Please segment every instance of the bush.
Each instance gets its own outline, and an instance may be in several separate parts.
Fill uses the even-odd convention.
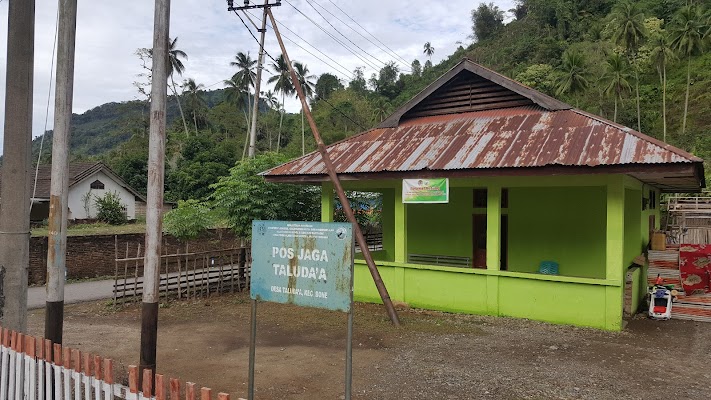
[[[126,206],[122,204],[119,196],[117,192],[107,192],[103,197],[95,196],[95,204],[98,211],[97,216],[97,220],[113,225],[119,225],[127,223]]]
[[[203,232],[212,227],[215,222],[212,210],[204,203],[192,199],[185,201],[179,201],[178,208],[167,213],[164,218],[164,224],[166,232],[179,239],[193,239],[199,236]]]

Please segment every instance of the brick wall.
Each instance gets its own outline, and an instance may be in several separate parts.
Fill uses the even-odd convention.
[[[144,234],[124,234],[118,235],[68,236],[67,251],[67,275],[69,279],[91,278],[101,276],[113,276],[115,272],[115,247],[117,247],[119,258],[125,258],[128,244],[129,257],[136,257],[137,249],[140,244],[142,254],[145,242]],[[210,231],[199,238],[188,242],[187,246],[189,251],[204,251],[236,247],[240,247],[240,240],[233,235],[231,231],[219,229]],[[45,284],[47,261],[47,237],[32,237],[30,241],[30,251],[29,284]],[[163,253],[173,254],[179,252],[186,252],[186,243],[166,234],[164,238]]]

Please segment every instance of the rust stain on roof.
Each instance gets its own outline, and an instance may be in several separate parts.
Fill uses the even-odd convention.
[[[698,163],[701,159],[643,134],[579,110],[560,110],[548,111],[535,105],[503,109],[424,117],[405,121],[395,128],[377,128],[328,146],[329,154],[338,173],[369,173],[403,171],[512,168],[555,166],[585,166],[643,164]],[[296,175],[320,175],[327,173],[318,153],[314,152],[266,172],[265,176]]]

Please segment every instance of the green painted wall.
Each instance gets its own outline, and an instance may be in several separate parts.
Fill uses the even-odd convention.
[[[450,204],[407,204],[408,240],[407,245],[409,253],[472,257],[472,225],[473,203],[473,192],[471,188],[450,188]]]
[[[530,188],[509,188],[509,270],[519,272],[536,272],[541,261],[550,260],[558,263],[560,275],[595,278],[605,278],[606,192],[605,187],[530,187]]]
[[[392,261],[394,260],[395,248],[395,217],[394,213],[395,207],[394,208],[395,195],[394,190],[383,190],[383,200],[381,218],[381,222],[383,237],[383,253],[382,258],[375,258],[381,260]]]
[[[641,191],[637,190],[625,189],[625,200],[624,223],[625,236],[624,237],[624,258],[623,260],[625,268],[629,266],[634,258],[643,252],[643,240],[641,232],[642,218],[642,203]]]

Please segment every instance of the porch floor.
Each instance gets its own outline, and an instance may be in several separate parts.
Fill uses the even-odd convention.
[[[663,284],[668,285],[674,285],[674,288],[679,291],[678,299],[672,305],[672,319],[690,320],[704,322],[711,322],[711,293],[702,294],[698,294],[690,296],[685,295],[681,283],[679,268],[679,253],[677,249],[672,249],[663,251],[649,251],[649,264],[647,280],[648,286],[653,285],[658,275],[662,278]]]

